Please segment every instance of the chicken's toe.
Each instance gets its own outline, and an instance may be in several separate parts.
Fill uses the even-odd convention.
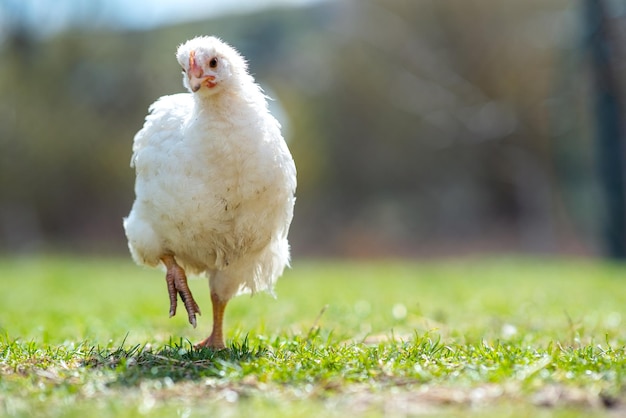
[[[189,322],[195,329],[197,324],[196,319],[196,314],[201,315],[201,312],[198,306],[185,282],[185,288],[178,291],[178,295],[179,294],[185,306],[188,315]]]
[[[166,278],[167,285],[170,303],[169,317],[176,315],[177,303],[177,295],[180,295],[188,314],[189,323],[195,328],[197,324],[196,318],[196,314],[201,315],[201,312],[188,286],[186,275],[184,269],[175,262],[174,257],[170,255],[166,255],[161,258],[167,269]]]

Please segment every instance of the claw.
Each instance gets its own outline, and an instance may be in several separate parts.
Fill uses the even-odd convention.
[[[194,299],[189,289],[185,289],[177,291],[184,304],[188,314],[188,319],[190,324],[195,328],[197,324],[196,319],[196,314],[201,315],[200,309]]]
[[[200,310],[187,284],[187,279],[184,270],[177,264],[172,255],[167,255],[160,258],[167,268],[166,279],[170,303],[169,317],[173,317],[176,313],[177,305],[177,296],[179,295],[185,306],[188,316],[189,323],[195,328],[197,324],[196,318],[196,314],[201,314]]]
[[[170,303],[169,318],[173,317],[176,313],[177,305],[177,293],[176,288],[175,279],[168,269],[168,273],[166,275],[166,280],[167,284]]]

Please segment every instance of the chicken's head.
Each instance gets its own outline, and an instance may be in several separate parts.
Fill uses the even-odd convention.
[[[196,37],[179,46],[176,57],[183,70],[183,83],[191,92],[206,95],[210,95],[219,91],[226,85],[230,84],[240,74],[246,74],[246,62],[237,51],[217,38],[213,37]]]

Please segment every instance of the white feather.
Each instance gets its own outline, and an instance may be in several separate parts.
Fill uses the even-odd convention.
[[[136,168],[135,201],[128,217],[123,221],[132,257],[137,263],[156,267],[164,253],[174,254],[177,262],[190,274],[209,274],[211,287],[224,301],[241,292],[272,291],[273,285],[289,262],[288,231],[292,218],[295,199],[296,177],[295,165],[281,134],[278,122],[268,111],[265,96],[246,71],[244,62],[233,50],[216,40],[216,46],[229,60],[230,65],[238,64],[240,68],[233,69],[233,82],[225,83],[223,90],[208,97],[189,93],[161,97],[151,107],[143,128],[135,135],[131,163]]]

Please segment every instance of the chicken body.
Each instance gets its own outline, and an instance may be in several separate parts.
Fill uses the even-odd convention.
[[[275,282],[289,262],[289,249],[287,235],[293,214],[296,173],[294,162],[281,135],[279,123],[269,113],[265,96],[246,70],[245,63],[236,51],[214,37],[195,38],[179,48],[177,55],[185,73],[184,80],[191,92],[162,97],[152,105],[144,126],[134,138],[132,164],[136,168],[135,201],[124,225],[131,253],[137,263],[150,266],[165,265],[170,296],[170,315],[175,314],[177,292],[183,300],[191,322],[195,327],[195,315],[199,310],[187,286],[185,273],[208,275],[213,305],[213,333],[200,344],[223,349],[222,321],[225,305],[232,297],[244,292],[271,291]],[[213,68],[214,59],[223,67]]]

